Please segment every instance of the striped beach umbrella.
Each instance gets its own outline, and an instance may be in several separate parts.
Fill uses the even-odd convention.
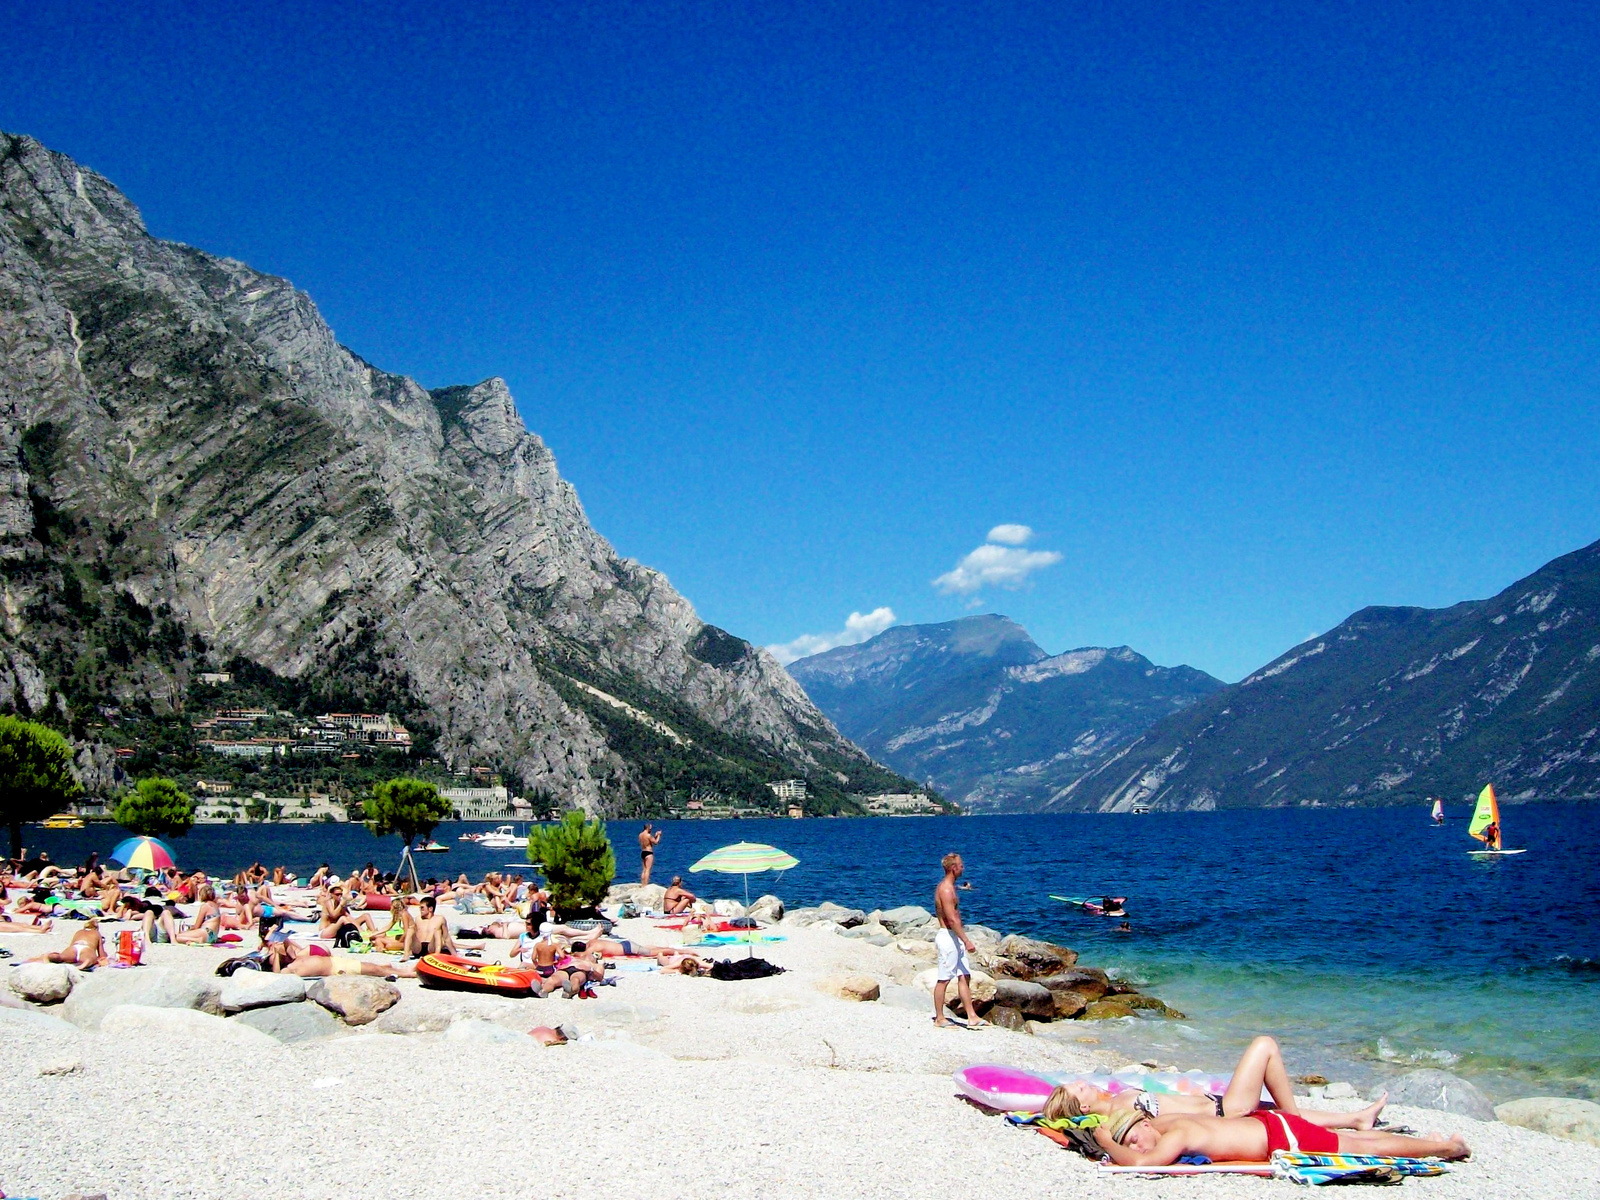
[[[691,872],[710,871],[725,874],[741,874],[744,878],[745,906],[749,908],[749,874],[771,871],[782,872],[798,865],[800,860],[772,846],[758,843],[740,842],[716,850],[703,857],[690,867]],[[753,955],[753,940],[749,954]]]
[[[134,837],[125,840],[112,850],[109,856],[111,860],[129,868],[150,870],[154,871],[176,866],[175,859],[170,848],[160,840],[150,837]]]

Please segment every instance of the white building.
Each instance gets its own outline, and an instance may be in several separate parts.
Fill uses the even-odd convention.
[[[504,786],[487,787],[440,787],[440,795],[451,803],[462,820],[503,820],[517,817],[514,800]],[[528,808],[524,805],[524,816]]]
[[[790,779],[777,782],[772,782],[767,784],[779,801],[804,801],[807,797],[807,785],[803,779]]]

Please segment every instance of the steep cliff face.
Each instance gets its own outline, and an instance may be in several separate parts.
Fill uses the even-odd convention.
[[[870,767],[768,654],[705,624],[660,573],[619,556],[593,528],[546,445],[525,429],[502,380],[432,391],[377,369],[340,345],[305,293],[239,263],[150,237],[135,207],[105,179],[27,138],[0,134],[0,562],[4,578],[0,706],[79,717],[104,704],[180,710],[194,670],[240,655],[290,678],[320,680],[412,713],[435,731],[438,751],[453,763],[489,759],[572,802],[603,811],[638,787],[637,772],[570,681],[627,691],[634,707],[661,704],[660,721],[697,720],[787,769],[848,786],[852,770]]]
[[[1361,610],[1327,633],[1297,646],[1240,682],[1162,722],[1052,798],[1052,808],[1118,811],[1140,803],[1169,809],[1326,804],[1422,803],[1427,794],[1462,799],[1491,781],[1506,799],[1578,799],[1600,797],[1600,542],[1556,560],[1492,598],[1439,609],[1373,607]]]
[[[1127,647],[1080,649],[1049,657],[1018,624],[992,613],[940,624],[894,627],[863,644],[837,648],[790,664],[789,670],[847,735],[902,774],[931,782],[970,812],[1031,812],[1047,807],[1055,795],[1160,719],[1202,699],[1224,685],[1190,667],[1161,668]]]

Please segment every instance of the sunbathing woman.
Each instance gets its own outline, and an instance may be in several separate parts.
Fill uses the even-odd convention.
[[[221,932],[221,911],[210,884],[206,882],[199,885],[196,894],[198,906],[194,915],[187,926],[174,934],[172,940],[180,944],[200,944],[211,945],[216,943]]]
[[[318,932],[318,937],[336,939],[345,930],[350,929],[364,933],[370,937],[375,931],[370,918],[366,913],[352,914],[345,899],[341,886],[334,885],[329,887],[325,896],[319,899],[322,916]]]
[[[108,961],[99,927],[99,918],[91,918],[82,929],[76,932],[62,951],[49,952],[26,961],[43,962],[71,965],[87,972]]]
[[[669,915],[678,915],[688,912],[698,898],[691,892],[682,886],[681,876],[674,876],[664,894],[662,903],[664,912]]]
[[[318,978],[342,975],[357,975],[393,979],[399,977],[412,978],[416,976],[415,965],[407,963],[373,963],[348,955],[331,953],[319,947],[301,947],[292,942],[285,931],[277,930],[268,936],[265,948],[264,965],[266,970],[309,978]]]
[[[1386,1102],[1386,1094],[1367,1108],[1351,1113],[1299,1111],[1277,1041],[1269,1036],[1257,1036],[1240,1058],[1227,1091],[1219,1095],[1159,1094],[1134,1089],[1113,1094],[1086,1083],[1072,1083],[1056,1087],[1045,1105],[1044,1115],[1052,1120],[1092,1113],[1114,1119],[1134,1112],[1150,1118],[1202,1115],[1217,1117],[1246,1116],[1260,1108],[1262,1087],[1267,1089],[1278,1111],[1301,1117],[1321,1128],[1371,1130]]]
[[[0,933],[38,933],[47,932],[53,927],[53,920],[46,918],[35,916],[32,923],[13,921],[0,913]]]
[[[1214,1161],[1267,1162],[1274,1151],[1297,1149],[1304,1152],[1419,1157],[1466,1158],[1471,1150],[1459,1135],[1427,1134],[1419,1137],[1369,1130],[1331,1130],[1311,1123],[1302,1116],[1266,1110],[1238,1118],[1198,1115],[1149,1118],[1137,1112],[1125,1113],[1093,1130],[1096,1142],[1118,1165],[1135,1166],[1171,1165],[1184,1155],[1203,1155]]]
[[[390,909],[390,925],[371,939],[375,949],[385,952],[402,952],[413,934],[414,920],[405,899],[401,897],[395,897],[392,901]]]

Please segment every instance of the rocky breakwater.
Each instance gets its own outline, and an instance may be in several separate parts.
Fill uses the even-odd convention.
[[[1005,934],[980,924],[965,925],[975,945],[971,988],[978,1013],[1003,1028],[1032,1033],[1032,1023],[1141,1017],[1183,1019],[1184,1014],[1102,970],[1080,964],[1076,950],[1017,934]],[[830,931],[843,938],[860,939],[872,945],[893,948],[919,961],[932,963],[937,956],[933,943],[940,925],[927,909],[913,905],[869,912],[824,901],[819,906],[783,911],[780,903],[777,910],[785,923]],[[937,968],[930,965],[913,975],[915,983],[931,994],[937,978]],[[949,1009],[959,1011],[959,997],[953,987],[946,998]],[[765,896],[750,907],[754,916],[757,908],[777,901]]]

